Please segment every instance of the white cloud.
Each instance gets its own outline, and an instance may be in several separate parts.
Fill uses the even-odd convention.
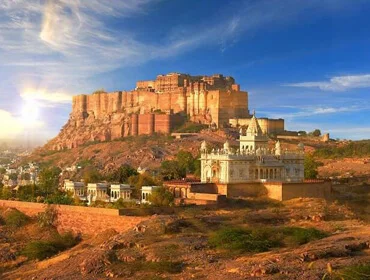
[[[90,77],[119,68],[140,64],[155,59],[161,59],[181,54],[205,45],[215,45],[224,51],[235,43],[242,33],[252,35],[262,28],[294,21],[307,9],[313,7],[324,10],[332,7],[334,2],[314,0],[297,4],[294,0],[280,1],[275,0],[248,2],[239,7],[225,6],[226,11],[214,20],[199,21],[194,25],[168,27],[163,36],[156,41],[149,42],[140,38],[124,27],[119,30],[109,25],[110,18],[124,18],[147,14],[149,9],[160,0],[130,0],[120,1],[98,0],[1,0],[0,5],[0,55],[2,59],[0,67],[16,68],[13,81],[22,97],[32,98],[29,94],[23,90],[31,88],[42,89],[43,94],[35,90],[32,96],[41,101],[60,103],[65,103],[71,94],[85,90],[84,83]],[[340,7],[342,1],[335,1],[335,6]]]
[[[72,98],[70,94],[59,92],[47,92],[46,90],[38,89],[28,89],[24,91],[19,95],[26,101],[44,101],[54,103],[70,103]]]
[[[287,84],[285,86],[295,87],[312,88],[318,88],[325,91],[344,91],[352,89],[361,88],[370,88],[370,74],[365,74],[363,75],[357,75],[337,76],[333,77],[328,81],[310,82],[306,82]]]
[[[21,117],[17,117],[5,110],[0,110],[0,120],[1,118],[0,127],[0,139],[13,139],[17,137],[22,135],[26,129],[31,127],[34,128],[40,128],[44,126],[44,123],[40,121],[36,120],[32,121],[32,124],[30,121],[26,120]]]
[[[261,111],[257,111],[257,113],[261,113],[271,118],[281,118],[289,120],[300,118],[308,117],[318,115],[324,115],[341,113],[346,112],[354,112],[366,110],[370,110],[370,106],[359,106],[337,107],[321,107],[323,106],[313,107],[314,106],[301,107],[299,111],[288,113]],[[285,106],[286,108],[297,109],[300,107],[294,106]]]

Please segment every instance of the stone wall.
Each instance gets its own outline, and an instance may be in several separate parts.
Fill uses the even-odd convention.
[[[331,183],[318,181],[318,182],[285,183],[279,182],[251,183],[229,184],[227,186],[227,197],[253,197],[257,196],[266,195],[270,198],[275,199],[280,201],[287,200],[295,198],[304,197],[308,197],[323,198],[327,199],[330,198],[331,192]]]
[[[67,231],[72,231],[76,233],[80,232],[81,234],[92,235],[101,232],[107,229],[112,228],[119,232],[121,232],[129,230],[142,221],[149,219],[149,217],[145,217],[119,216],[119,209],[110,209],[62,205],[56,205],[58,212],[58,231],[62,232]],[[45,210],[45,204],[25,202],[2,200],[0,200],[0,207],[9,208],[15,208],[24,213],[30,216],[33,216]]]
[[[263,132],[268,134],[271,133],[281,133],[285,131],[285,124],[284,119],[275,119],[261,118],[257,118],[258,122]],[[230,125],[234,127],[241,126],[248,126],[251,118],[231,118],[233,119],[229,119],[229,121]]]
[[[74,148],[90,141],[108,141],[132,135],[149,134],[155,132],[170,133],[174,126],[179,123],[179,116],[184,119],[188,115],[193,122],[222,126],[229,123],[229,118],[249,118],[248,103],[248,93],[241,90],[232,77],[225,77],[219,74],[211,76],[192,76],[185,74],[171,73],[167,75],[159,75],[155,81],[138,81],[136,90],[128,91],[118,91],[109,93],[100,91],[89,95],[73,96],[72,111],[70,118],[57,137],[49,142],[45,147],[54,150],[59,150],[67,148]],[[152,113],[160,115],[153,118]],[[161,116],[166,114],[171,116]]]
[[[265,195],[267,194],[267,191],[265,187],[260,183],[237,183],[233,184],[226,184],[227,192],[227,197],[235,198],[238,197],[255,197]]]

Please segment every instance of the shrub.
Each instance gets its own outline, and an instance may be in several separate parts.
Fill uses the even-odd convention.
[[[20,227],[25,225],[29,221],[29,217],[23,213],[16,209],[12,209],[9,213],[6,214],[4,219],[7,226],[16,227]]]
[[[66,205],[70,205],[74,204],[74,198],[67,193],[59,190],[56,191],[45,199],[45,202],[49,204],[57,204]]]
[[[120,197],[117,201],[112,204],[112,207],[116,209],[127,208],[132,208],[137,207],[137,205],[135,201],[126,201],[121,198]]]
[[[28,259],[33,260],[37,259],[38,260],[42,260],[50,257],[58,253],[74,246],[78,243],[77,239],[70,233],[67,233],[63,235],[56,235],[52,240],[48,241],[35,241],[29,242],[26,246],[22,251],[21,254],[27,257]]]
[[[21,253],[23,255],[27,257],[28,259],[33,260],[35,259],[40,260],[50,257],[58,253],[58,251],[53,245],[51,242],[43,241],[34,241],[29,243],[28,243]]]
[[[37,221],[39,226],[43,228],[44,227],[52,227],[57,225],[58,213],[57,209],[53,206],[51,205],[47,205],[44,212],[38,214],[37,217]]]
[[[328,236],[328,234],[317,229],[313,228],[309,228],[289,227],[285,227],[287,228],[283,228],[282,233],[286,236],[286,240],[290,243],[292,243],[296,245],[300,245],[308,243],[308,242],[324,238]]]
[[[370,279],[370,264],[361,264],[359,265],[355,265],[347,267],[338,271],[333,274],[337,276],[332,278],[337,279],[344,279],[363,280]]]
[[[318,173],[318,167],[323,165],[322,163],[315,161],[312,155],[306,155],[304,161],[304,175],[305,179],[314,179],[317,177]]]
[[[240,228],[225,228],[216,232],[211,236],[209,240],[209,244],[213,247],[235,251],[244,252],[262,252],[267,251],[271,248],[279,245],[279,242],[273,239],[267,231],[259,230],[258,229],[248,230]]]
[[[155,206],[170,206],[173,204],[174,198],[173,194],[163,187],[159,187],[159,188],[154,189],[151,196],[149,198],[150,202]]]

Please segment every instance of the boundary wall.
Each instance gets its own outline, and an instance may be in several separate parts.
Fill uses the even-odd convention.
[[[58,225],[57,227],[59,232],[71,231],[75,233],[80,233],[88,235],[94,235],[104,231],[107,229],[113,229],[120,233],[134,228],[139,223],[150,218],[148,217],[120,216],[120,211],[117,209],[96,208],[79,206],[59,205],[55,205],[58,211]],[[29,216],[34,216],[45,210],[46,204],[4,200],[0,200],[0,207],[7,208],[15,208]]]

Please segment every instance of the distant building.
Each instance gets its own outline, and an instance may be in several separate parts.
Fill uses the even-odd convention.
[[[75,196],[81,199],[82,200],[86,200],[85,185],[83,182],[74,182],[66,180],[64,183],[64,187],[65,191],[72,193]]]
[[[150,205],[150,198],[152,194],[155,189],[159,188],[159,186],[143,186],[141,190],[141,203],[149,203]]]
[[[88,199],[89,203],[94,202],[98,200],[100,201],[109,202],[108,187],[109,186],[105,183],[89,183],[87,187],[87,201]]]
[[[113,202],[114,202],[120,199],[126,200],[130,200],[131,198],[132,190],[129,184],[111,184],[110,187],[110,201]]]

